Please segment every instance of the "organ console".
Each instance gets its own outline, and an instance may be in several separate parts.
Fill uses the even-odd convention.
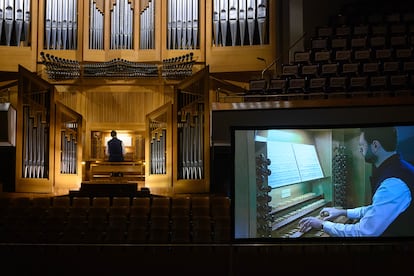
[[[301,232],[298,223],[302,217],[311,216],[321,218],[320,212],[323,207],[327,207],[332,205],[332,203],[326,200],[323,195],[317,195],[314,193],[306,193],[304,194],[289,200],[282,204],[273,207],[271,212],[270,212],[273,218],[272,227],[272,237],[278,238],[321,237],[329,237],[329,235],[320,229],[314,229],[310,228],[303,232]],[[347,218],[342,216],[337,218],[335,222],[347,223],[351,222]]]

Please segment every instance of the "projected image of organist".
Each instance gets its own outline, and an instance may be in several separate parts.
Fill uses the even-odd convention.
[[[414,205],[412,202],[412,197],[414,189],[414,166],[408,162],[402,159],[402,157],[397,151],[397,129],[393,127],[383,127],[379,128],[362,128],[359,138],[359,150],[367,163],[372,164],[372,176],[370,177],[373,195],[371,205],[348,209],[340,209],[329,207],[322,208],[318,217],[309,216],[304,218],[299,221],[300,231],[305,232],[312,228],[315,229],[323,229],[329,236],[338,237],[375,237],[379,236],[398,237],[410,237],[414,236]],[[340,216],[344,216],[355,221],[355,223],[346,224],[331,222]]]
[[[122,140],[118,139],[117,137],[117,133],[114,129],[113,131],[112,129],[111,134],[112,139],[107,142],[106,153],[108,157],[108,161],[113,162],[120,162],[124,161],[125,152],[125,148]]]
[[[414,125],[378,126],[361,129],[357,127],[331,127],[315,129],[303,128],[234,129],[234,239],[314,238],[327,237],[414,237],[414,206],[411,202],[414,185]]]

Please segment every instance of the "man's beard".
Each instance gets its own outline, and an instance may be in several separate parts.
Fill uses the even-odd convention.
[[[367,151],[364,157],[366,162],[369,163],[374,164],[378,159],[378,158],[372,151],[370,147],[368,147]]]

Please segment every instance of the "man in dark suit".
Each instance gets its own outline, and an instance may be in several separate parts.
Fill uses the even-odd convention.
[[[112,139],[108,141],[106,150],[109,157],[109,161],[112,162],[120,162],[124,161],[124,157],[125,151],[123,143],[120,139],[117,138],[117,134],[115,130],[111,130],[111,135]]]

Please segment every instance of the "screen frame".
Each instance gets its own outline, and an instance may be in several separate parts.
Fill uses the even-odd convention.
[[[236,238],[235,234],[235,218],[234,213],[235,209],[235,184],[234,161],[235,147],[234,134],[236,130],[269,129],[314,129],[347,128],[374,127],[394,125],[397,126],[414,125],[414,105],[405,105],[365,106],[319,107],[287,108],[282,108],[233,110],[213,110],[212,118],[213,122],[212,133],[212,146],[219,145],[226,145],[230,147],[231,162],[228,169],[232,170],[229,191],[231,200],[231,213],[232,217],[231,226],[231,242],[237,244],[254,243],[277,244],[326,244],[381,243],[395,243],[414,242],[414,237],[382,237],[358,238],[328,237],[306,238]]]

